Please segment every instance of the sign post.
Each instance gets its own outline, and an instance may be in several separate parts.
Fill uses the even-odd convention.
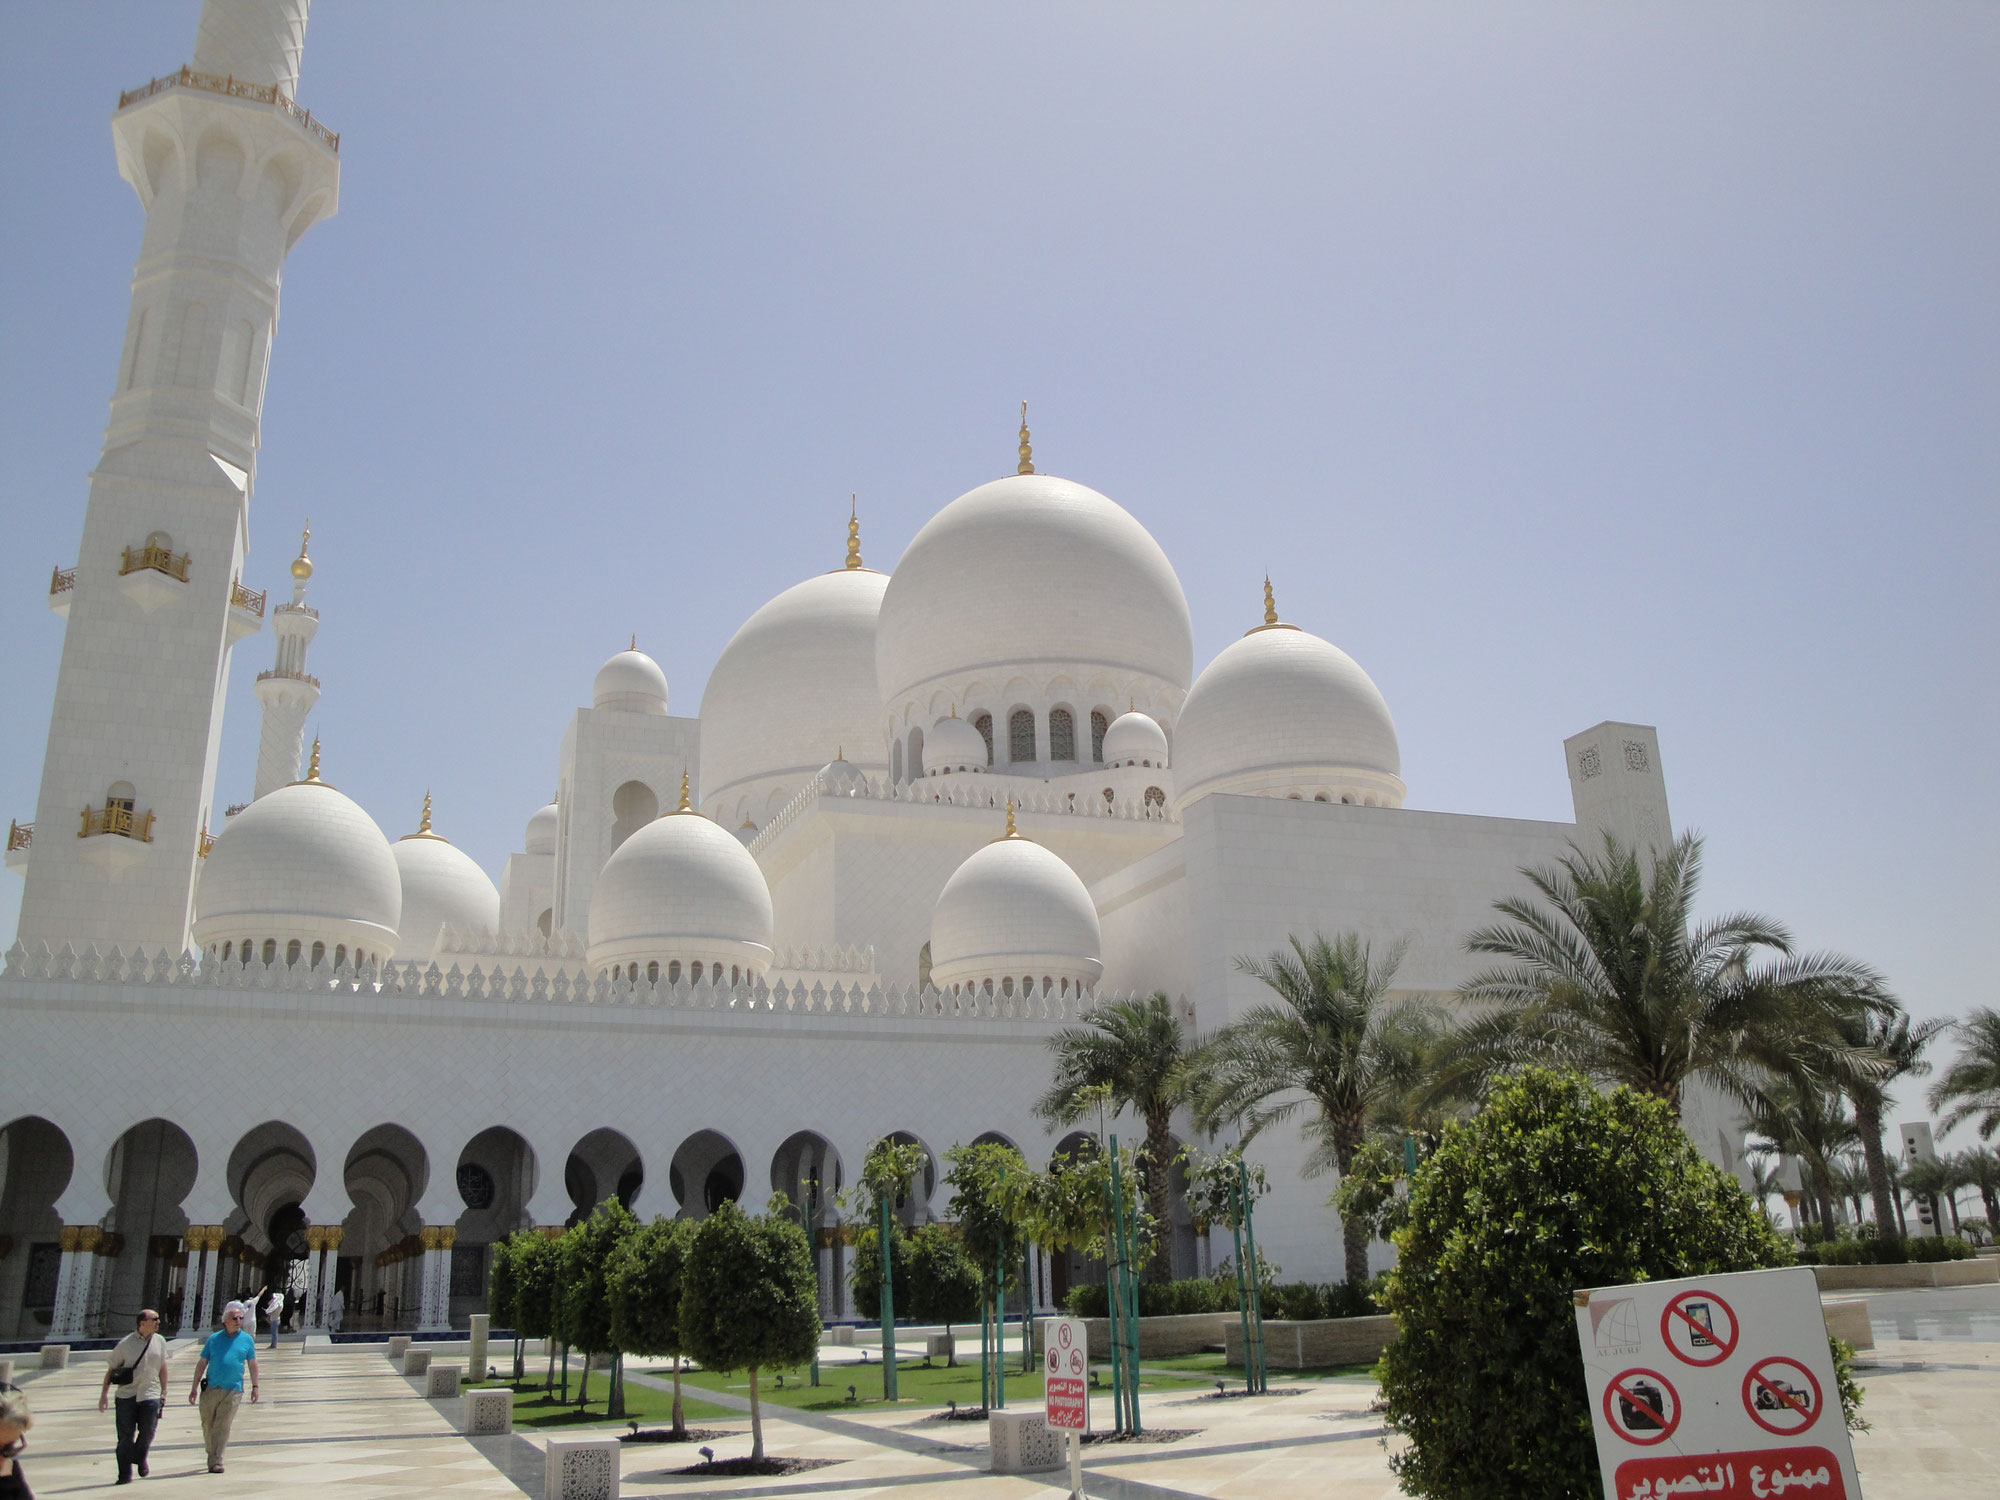
[[[1045,1388],[1045,1421],[1051,1429],[1065,1431],[1070,1474],[1071,1500],[1082,1500],[1081,1434],[1088,1424],[1088,1357],[1084,1322],[1074,1318],[1058,1318],[1048,1322],[1044,1358]]]
[[[1800,1488],[1817,1500],[1861,1500],[1814,1272],[1802,1267],[1580,1290],[1575,1293],[1576,1315],[1606,1500],[1625,1500],[1695,1491],[1725,1500],[1759,1500]]]

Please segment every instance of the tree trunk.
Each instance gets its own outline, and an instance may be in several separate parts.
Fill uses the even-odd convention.
[[[1154,1218],[1157,1237],[1145,1273],[1145,1279],[1152,1283],[1166,1283],[1173,1279],[1173,1232],[1170,1217],[1169,1165],[1171,1154],[1171,1118],[1169,1109],[1156,1109],[1148,1112],[1144,1167],[1149,1211]]]
[[[1881,1123],[1878,1103],[1873,1100],[1856,1099],[1854,1103],[1857,1127],[1863,1149],[1865,1166],[1878,1225],[1878,1238],[1888,1238],[1898,1221],[1894,1208],[1894,1199],[1881,1142]]]
[[[1368,1257],[1371,1235],[1369,1227],[1358,1219],[1343,1216],[1341,1224],[1345,1266],[1345,1278],[1348,1284],[1358,1292],[1369,1280]],[[1362,1131],[1358,1121],[1336,1128],[1334,1144],[1337,1164],[1343,1181],[1351,1170],[1353,1159],[1362,1141]]]
[[[1815,1169],[1812,1174],[1821,1222],[1828,1236],[1832,1235],[1835,1222],[1830,1184],[1826,1174]]]
[[[758,1390],[758,1369],[752,1366],[749,1371],[749,1391],[750,1397],[753,1444],[751,1456],[752,1460],[762,1460],[765,1455]]]
[[[677,1353],[674,1357],[673,1375],[672,1432],[676,1440],[686,1440],[686,1430],[682,1398],[681,1371],[682,1357]]]
[[[588,1399],[587,1395],[588,1377],[590,1372],[592,1356],[590,1352],[586,1350],[582,1371],[579,1381],[577,1404],[580,1408],[586,1406]]]
[[[614,1353],[612,1369],[609,1376],[610,1381],[606,1416],[613,1418],[622,1418],[626,1416],[622,1370],[622,1353]]]
[[[1898,1232],[1901,1237],[1907,1238],[1907,1223],[1902,1194],[1898,1192],[1895,1199],[1896,1215],[1896,1221],[1898,1225]]]

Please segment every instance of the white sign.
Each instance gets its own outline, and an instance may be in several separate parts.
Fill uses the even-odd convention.
[[[1815,1500],[1861,1500],[1814,1273],[1802,1267],[1577,1291],[1575,1310],[1606,1500],[1644,1500],[1684,1494],[1713,1495],[1722,1500],[1755,1500],[1795,1494]]]
[[[1088,1414],[1088,1362],[1085,1326],[1082,1320],[1073,1318],[1050,1319],[1046,1326],[1044,1366],[1046,1421],[1051,1428],[1076,1431],[1085,1431]]]

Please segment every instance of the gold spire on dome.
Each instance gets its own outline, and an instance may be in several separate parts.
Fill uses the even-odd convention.
[[[690,801],[690,781],[688,771],[684,768],[681,784],[679,805],[676,811],[680,813],[688,813],[692,811]]]
[[[1009,795],[1006,805],[1006,829],[1005,836],[1009,838],[1018,837],[1015,821],[1013,798]]]
[[[1264,614],[1263,623],[1245,634],[1254,634],[1264,630],[1279,629],[1296,631],[1300,628],[1280,621],[1275,605],[1272,583],[1267,573],[1264,583]]]
[[[442,842],[450,842],[432,830],[432,797],[428,788],[424,795],[419,827],[414,833],[403,836],[402,841],[421,839]]]
[[[1036,472],[1033,463],[1030,434],[1027,419],[1027,404],[1025,400],[1021,404],[1021,417],[1019,435],[1017,475],[1031,475]]]
[[[321,741],[317,735],[312,744],[306,777],[302,781],[308,784],[322,784],[320,777]]]
[[[308,518],[303,532],[300,551],[289,567],[294,579],[301,583],[308,581],[313,574],[313,565],[308,556],[308,548],[310,536],[310,524]]]
[[[627,650],[636,652],[636,634],[634,631],[630,638],[630,643]]]
[[[857,497],[851,492],[851,506],[845,564],[846,570],[863,570],[864,566],[860,549]]]

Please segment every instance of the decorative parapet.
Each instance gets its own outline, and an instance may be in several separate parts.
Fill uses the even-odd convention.
[[[599,1009],[628,1017],[634,1012],[706,1017],[733,1016],[746,1023],[796,1017],[837,1024],[880,1018],[931,1025],[981,1021],[1016,1022],[1033,1025],[1071,1023],[1099,1007],[1138,994],[985,991],[958,993],[858,978],[849,983],[803,978],[795,982],[720,984],[688,980],[676,983],[575,974],[568,967],[496,963],[488,967],[395,962],[310,966],[199,960],[193,953],[121,949],[25,947],[18,942],[7,952],[0,984],[92,984],[181,991],[310,993],[324,996],[329,1010],[346,1011],[355,996],[405,997],[454,1003]]]
[[[154,570],[183,583],[188,581],[190,558],[189,554],[174,554],[169,548],[149,543],[139,548],[124,548],[119,572],[121,577],[144,570]]]
[[[33,823],[23,824],[10,819],[10,829],[6,846],[6,853],[28,850],[32,845]]]
[[[122,110],[169,89],[182,88],[251,100],[275,106],[337,154],[339,150],[340,135],[312,119],[310,111],[303,109],[274,85],[260,85],[235,79],[231,76],[208,74],[184,66],[178,73],[156,78],[140,88],[120,93],[118,109]]]
[[[244,586],[239,579],[232,583],[231,602],[232,607],[242,609],[261,618],[265,615],[267,596],[265,592],[253,591]]]
[[[82,810],[79,838],[107,835],[117,835],[143,842],[152,842],[153,811],[138,813],[132,809],[115,803],[108,803],[102,808],[86,808]]]
[[[75,567],[65,570],[58,567],[53,570],[51,584],[49,592],[51,597],[72,591],[76,581],[77,571]]]
[[[321,684],[317,677],[307,673],[270,669],[258,673],[255,680],[260,681],[281,679],[306,683],[318,688]]]
[[[1001,810],[1011,798],[1017,814],[1039,814],[1122,821],[1177,823],[1178,819],[1167,805],[1129,799],[1104,800],[1101,796],[1080,791],[1045,791],[1003,775],[925,778],[896,784],[886,778],[872,779],[848,766],[840,772],[837,783],[823,770],[759,830],[747,846],[752,856],[759,856],[783,830],[824,799],[857,800]]]

